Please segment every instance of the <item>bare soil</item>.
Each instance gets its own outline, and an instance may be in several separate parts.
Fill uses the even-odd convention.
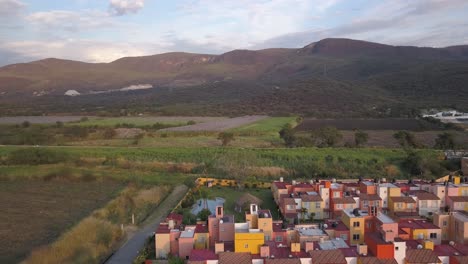
[[[160,130],[161,131],[216,131],[214,132],[220,131],[224,131],[252,123],[256,122],[263,119],[267,118],[268,116],[253,115],[255,116],[245,116],[227,119],[221,120],[217,120],[210,122],[200,123],[193,125],[178,127],[169,128]]]

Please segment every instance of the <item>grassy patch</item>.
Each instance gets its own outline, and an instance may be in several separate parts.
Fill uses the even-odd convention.
[[[236,128],[230,131],[241,133],[240,134],[272,134],[278,135],[278,133],[284,125],[289,124],[296,125],[296,117],[268,117],[270,118],[263,119],[257,122]]]
[[[75,122],[68,123],[67,125],[92,126],[113,127],[119,124],[128,124],[136,126],[134,127],[146,126],[150,126],[156,123],[167,125],[174,125],[176,126],[187,125],[187,122],[191,119],[183,120],[178,119],[174,120],[170,120],[154,118],[136,117],[92,117],[85,121]]]

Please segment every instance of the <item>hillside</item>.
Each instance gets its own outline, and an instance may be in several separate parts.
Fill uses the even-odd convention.
[[[468,46],[456,46],[444,48],[426,48],[388,45],[348,39],[325,39],[297,49],[235,50],[220,55],[198,54],[176,52],[150,56],[121,58],[113,62],[96,64],[56,59],[48,59],[27,63],[10,65],[0,68],[0,115],[23,113],[120,111],[124,109],[170,114],[261,114],[292,113],[321,116],[347,115],[352,116],[399,116],[414,115],[416,109],[432,107],[456,107],[467,111],[468,100],[466,95],[468,79]],[[110,92],[141,83],[154,88],[138,91]],[[63,95],[69,90],[76,90],[81,96],[70,97]]]

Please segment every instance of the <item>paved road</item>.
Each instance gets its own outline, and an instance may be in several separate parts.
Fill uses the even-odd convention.
[[[174,188],[173,192],[161,203],[155,211],[145,222],[144,226],[141,228],[118,250],[115,253],[106,263],[109,264],[127,264],[131,263],[137,256],[139,251],[144,247],[146,239],[155,231],[159,224],[164,218],[169,211],[183,198],[188,189],[185,185],[181,185]]]

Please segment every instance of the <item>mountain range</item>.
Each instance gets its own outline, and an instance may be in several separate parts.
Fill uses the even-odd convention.
[[[412,116],[421,108],[438,108],[449,107],[464,110],[468,109],[468,45],[442,48],[433,48],[406,46],[395,46],[349,39],[324,39],[298,49],[235,50],[219,55],[185,53],[177,52],[138,57],[125,57],[109,63],[89,63],[51,58],[32,62],[8,65],[0,68],[0,115],[19,114],[42,114],[48,112],[110,112],[114,113],[147,112],[166,114],[196,114],[219,115],[256,114],[298,114],[316,116]]]

